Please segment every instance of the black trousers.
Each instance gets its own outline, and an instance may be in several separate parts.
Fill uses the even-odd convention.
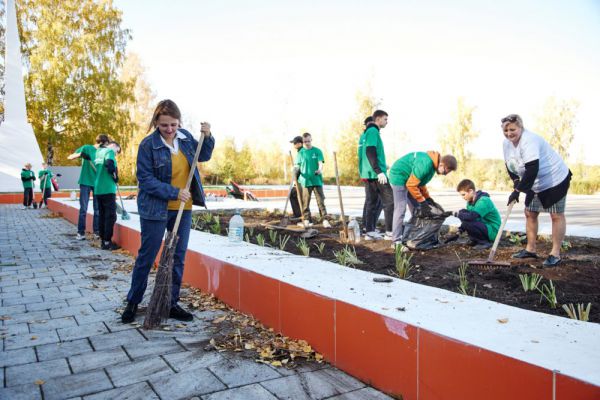
[[[365,218],[365,225],[367,232],[375,231],[375,223],[374,225],[377,202],[377,199],[380,198],[383,205],[386,232],[392,232],[394,203],[393,198],[393,194],[391,186],[389,183],[383,185],[379,183],[377,179],[373,179],[365,181],[366,190],[368,191]]]
[[[298,218],[301,217],[301,210],[298,198],[298,192],[296,188],[297,187],[293,187],[290,193],[290,202],[294,217]],[[302,187],[299,184],[300,188]]]
[[[469,239],[478,243],[488,243],[490,242],[486,225],[480,221],[463,221],[460,227],[461,231],[466,231],[469,237]]]
[[[50,188],[47,188],[43,189],[43,200],[42,200],[44,205],[47,206],[47,199],[51,197],[51,190]]]
[[[102,241],[111,241],[113,233],[114,225],[117,219],[116,206],[116,194],[112,194],[94,195],[97,197],[99,213],[99,234]]]
[[[24,194],[23,205],[26,207],[28,207],[32,205],[33,199],[33,188],[24,188]]]
[[[376,227],[378,221],[381,213],[383,210],[383,205],[381,200],[378,195],[375,201],[375,207],[373,215],[374,218],[372,227]],[[366,232],[366,225],[367,227],[366,219],[366,215],[367,205],[369,202],[370,191],[368,189],[367,185],[365,185],[365,200],[363,208],[362,218],[363,224],[363,228]]]

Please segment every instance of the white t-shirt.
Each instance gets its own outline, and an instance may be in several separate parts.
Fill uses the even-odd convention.
[[[549,144],[549,143],[540,136],[529,131],[524,130],[516,148],[508,139],[505,139],[503,145],[504,159],[510,171],[522,178],[525,171],[525,164],[535,160],[539,160],[539,171],[532,188],[535,194],[556,186],[562,182],[567,176],[569,171],[563,160]]]

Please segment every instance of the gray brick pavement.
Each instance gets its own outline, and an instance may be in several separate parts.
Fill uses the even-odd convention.
[[[112,273],[113,263],[130,260],[126,257],[94,248],[86,241],[75,241],[75,227],[61,218],[39,218],[47,210],[21,210],[16,206],[0,205],[0,399],[59,399],[78,398],[98,400],[103,399],[185,399],[192,398],[210,400],[238,399],[331,398],[352,400],[389,398],[358,381],[326,365],[308,364],[296,370],[288,370],[255,363],[236,354],[202,351],[211,336],[208,327],[218,312],[196,313],[196,319],[181,329],[171,323],[171,331],[143,331],[138,324],[120,324],[118,309],[122,308],[130,280],[128,273]]]

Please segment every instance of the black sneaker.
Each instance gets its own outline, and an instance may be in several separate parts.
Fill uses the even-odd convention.
[[[490,242],[481,242],[477,244],[474,247],[475,250],[484,250],[488,249],[492,247],[492,243]]]
[[[538,258],[537,254],[532,252],[530,252],[524,249],[523,249],[518,252],[513,254],[512,257],[513,258],[519,259],[530,258]]]
[[[180,306],[176,305],[170,308],[169,318],[172,318],[180,321],[184,321],[188,322],[193,320],[193,315],[185,310]]]
[[[103,241],[101,247],[101,249],[106,250],[111,250],[109,251],[121,249],[121,247],[111,241]]]
[[[130,323],[134,321],[135,320],[135,316],[137,312],[138,305],[133,303],[128,302],[126,307],[122,314],[121,319],[124,324]]]
[[[546,267],[553,267],[558,266],[561,262],[561,258],[553,255],[549,255],[545,261],[543,262],[543,266]]]

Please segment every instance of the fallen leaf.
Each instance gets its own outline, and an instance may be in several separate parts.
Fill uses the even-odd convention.
[[[178,328],[184,328],[187,326],[184,324],[176,324],[175,327]]]
[[[450,301],[446,300],[441,300],[436,298],[435,300],[441,303],[447,303]]]
[[[487,283],[489,284],[484,284],[483,287],[487,288],[492,289],[492,284]]]
[[[36,340],[39,338],[37,336],[33,336],[29,339],[32,340]]]
[[[504,324],[508,322],[510,320],[507,318],[500,318],[502,319],[497,319],[498,322]]]
[[[283,364],[279,361],[275,361],[271,362],[271,365],[277,367],[281,367],[282,365]]]
[[[224,316],[219,317],[212,321],[213,324],[218,324],[224,321],[227,317],[226,315]]]
[[[255,348],[255,346],[251,343],[245,343],[244,347],[246,350],[250,350]]]
[[[162,328],[164,331],[171,331],[171,328],[167,326],[166,326]]]
[[[404,307],[397,307],[396,310],[401,311],[406,311],[406,308]]]
[[[35,381],[34,384],[38,385],[42,385],[46,382],[44,380],[40,379],[39,379]]]

